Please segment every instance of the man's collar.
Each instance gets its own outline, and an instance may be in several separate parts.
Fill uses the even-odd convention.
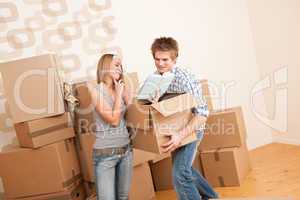
[[[175,73],[177,67],[176,63],[171,69],[170,71],[167,72],[174,73]],[[161,74],[156,70],[154,73],[157,74]]]
[[[175,64],[170,71],[172,73],[174,73],[177,67]]]

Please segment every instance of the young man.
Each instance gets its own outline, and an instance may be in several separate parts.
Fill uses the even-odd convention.
[[[176,66],[176,60],[178,56],[178,46],[177,41],[170,37],[162,37],[154,40],[151,49],[157,71],[156,73],[162,74],[166,72],[170,72],[174,74],[174,79],[166,92],[175,93],[180,93],[184,92],[192,94],[198,101],[198,106],[193,109],[194,117],[187,125],[186,127],[180,130],[178,134],[165,133],[170,136],[170,140],[162,146],[166,152],[172,151],[172,159],[173,167],[172,172],[173,182],[177,195],[180,200],[199,200],[203,199],[205,200],[219,197],[213,189],[198,171],[192,168],[192,164],[197,150],[197,143],[203,138],[203,129],[199,129],[197,126],[197,120],[204,117],[207,117],[209,113],[208,110],[207,105],[202,95],[202,92],[197,81],[194,76],[187,71]],[[198,131],[197,132],[198,141],[186,145],[182,147],[179,146],[182,140],[190,134],[194,130]]]

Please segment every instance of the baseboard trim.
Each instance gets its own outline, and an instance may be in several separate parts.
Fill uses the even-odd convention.
[[[273,136],[273,142],[288,144],[296,145],[300,145],[300,139],[291,138],[287,138],[283,136]]]

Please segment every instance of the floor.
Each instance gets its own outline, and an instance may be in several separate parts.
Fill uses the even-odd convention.
[[[215,188],[221,197],[272,197],[276,196],[283,197],[292,197],[293,200],[300,200],[300,146],[276,143],[273,143],[250,151],[250,154],[252,166],[252,170],[244,181],[240,187]],[[167,191],[161,191],[156,193],[157,200],[176,200],[176,193],[172,190]]]

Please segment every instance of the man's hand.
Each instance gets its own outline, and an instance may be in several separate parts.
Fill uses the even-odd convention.
[[[168,142],[167,142],[161,145],[161,147],[165,150],[161,151],[164,153],[171,152],[178,148],[180,145],[183,139],[180,134],[168,133],[167,133],[162,134],[166,136],[171,138],[170,139]]]

